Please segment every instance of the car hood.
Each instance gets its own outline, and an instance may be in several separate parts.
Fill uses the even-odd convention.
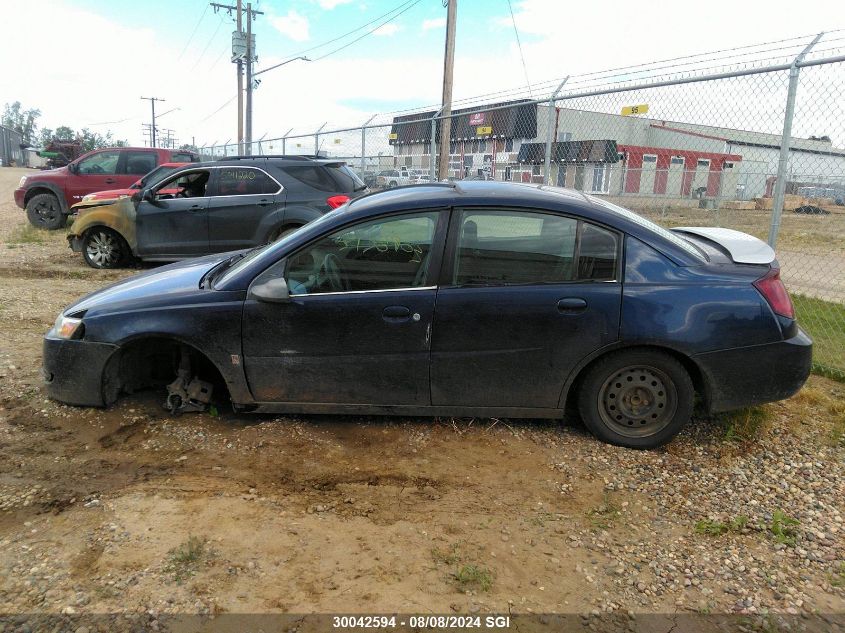
[[[71,315],[81,312],[111,312],[131,308],[147,308],[179,303],[198,293],[210,292],[200,288],[200,282],[204,275],[215,266],[237,253],[228,252],[192,259],[161,267],[131,277],[107,286],[80,299],[64,310],[64,314]]]

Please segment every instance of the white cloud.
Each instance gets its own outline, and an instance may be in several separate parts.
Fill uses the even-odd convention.
[[[299,42],[309,40],[309,22],[307,17],[299,13],[295,10],[291,9],[286,16],[269,17],[270,24],[279,32],[293,40]]]
[[[428,19],[423,20],[421,27],[423,31],[427,31],[432,29],[443,28],[446,26],[447,21],[445,17],[440,18]]]
[[[332,10],[338,6],[344,4],[348,4],[352,2],[352,0],[317,0],[320,7],[326,10]]]
[[[392,36],[401,30],[401,26],[394,23],[387,23],[374,30],[372,34],[378,36]]]

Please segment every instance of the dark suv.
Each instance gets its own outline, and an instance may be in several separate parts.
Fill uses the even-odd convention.
[[[149,185],[129,198],[121,198],[112,204],[81,210],[71,229],[68,239],[73,250],[82,252],[87,264],[97,268],[109,268],[121,265],[133,257],[151,261],[169,261],[213,253],[254,247],[275,240],[368,191],[362,180],[342,161],[304,156],[239,156],[186,166]]]

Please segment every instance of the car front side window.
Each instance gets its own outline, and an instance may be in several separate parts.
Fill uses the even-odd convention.
[[[207,189],[210,173],[208,170],[197,170],[199,171],[183,172],[175,175],[158,185],[155,190],[155,195],[156,199],[182,198],[198,198],[207,196]]]
[[[82,175],[112,175],[116,174],[120,153],[115,151],[105,151],[99,152],[82,160],[78,165],[78,173]]]
[[[365,222],[341,230],[321,239],[314,244],[290,257],[287,267],[286,279],[291,295],[306,295],[333,292],[359,292],[426,287],[430,282],[429,267],[431,251],[439,212],[427,212],[402,215]]]

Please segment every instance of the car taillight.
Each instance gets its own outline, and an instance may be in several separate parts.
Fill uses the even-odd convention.
[[[336,209],[349,201],[350,197],[346,195],[337,195],[329,197],[325,200],[331,210]]]
[[[780,278],[780,268],[771,268],[767,274],[753,283],[755,287],[763,296],[767,301],[775,313],[791,319],[795,318],[794,308],[791,300]]]

